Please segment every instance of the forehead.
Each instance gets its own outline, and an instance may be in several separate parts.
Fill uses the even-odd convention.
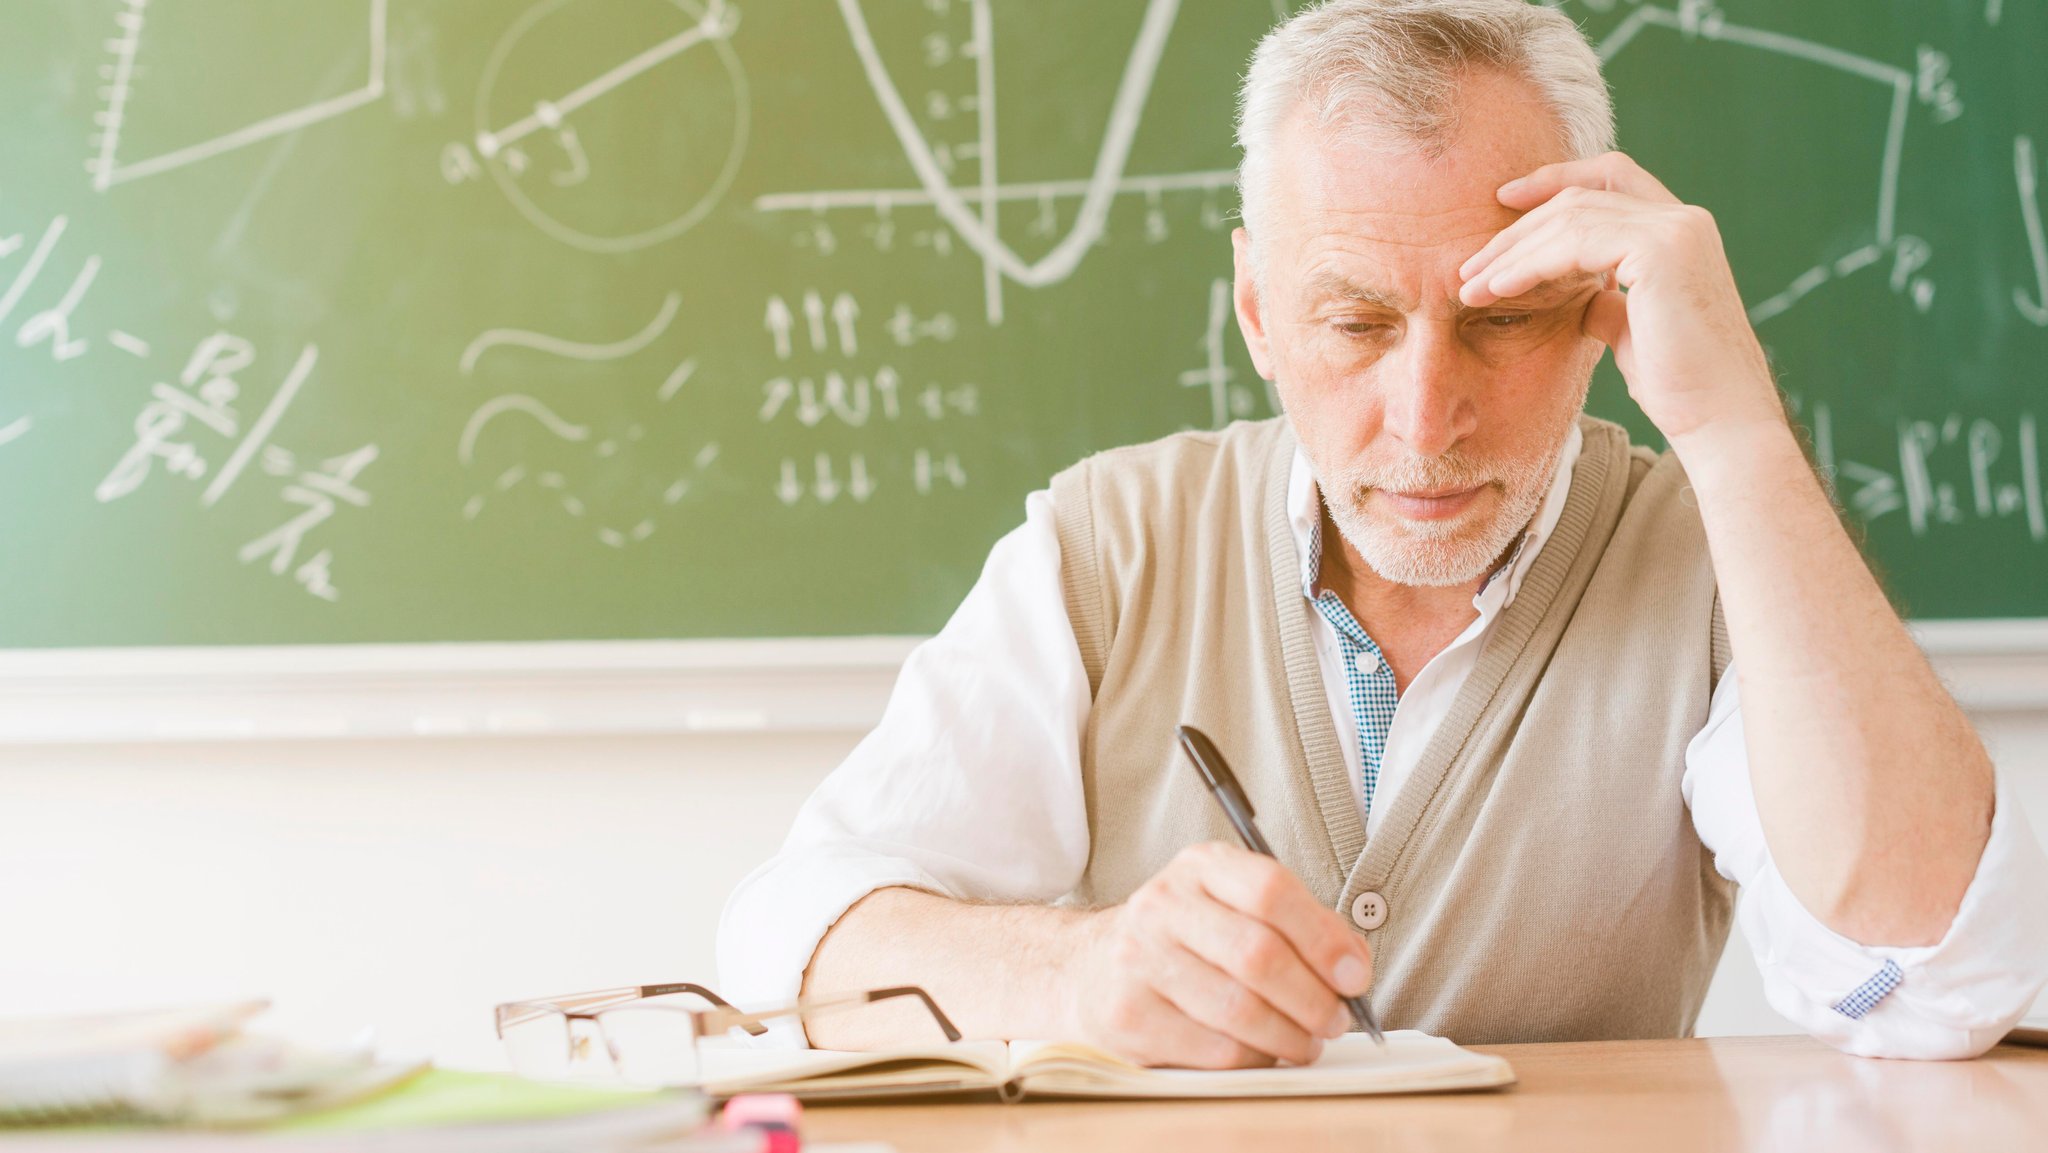
[[[1496,72],[1467,73],[1457,105],[1457,130],[1450,143],[1438,153],[1365,144],[1353,133],[1318,127],[1304,108],[1289,118],[1276,141],[1273,223],[1278,231],[1292,233],[1293,247],[1311,249],[1334,246],[1397,259],[1403,250],[1422,252],[1463,247],[1458,262],[1519,215],[1498,202],[1497,188],[1544,165],[1566,159],[1556,122],[1527,83]]]

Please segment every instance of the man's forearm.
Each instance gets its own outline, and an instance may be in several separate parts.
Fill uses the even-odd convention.
[[[1961,710],[1939,682],[1843,530],[1788,427],[1758,423],[1705,429],[1675,446],[1699,497],[1737,666],[1754,793],[1772,857],[1791,890],[1830,928],[1864,944],[1930,945],[1944,934],[1972,877],[1989,833],[1994,794],[1990,760]]]
[[[974,905],[911,889],[891,888],[873,892],[846,912],[821,941],[803,977],[804,996],[906,985],[923,987],[967,1038],[1057,1037],[1072,1032],[1065,1016],[1072,992],[1067,979],[1092,913],[1041,906]],[[808,1027],[811,1043],[824,1048],[868,1049],[941,1040],[924,1010],[903,1000],[819,1018]]]

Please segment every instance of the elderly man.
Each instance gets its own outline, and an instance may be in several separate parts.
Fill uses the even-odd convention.
[[[969,1036],[1084,1038],[1143,1062],[1210,1067],[1311,1059],[1349,1024],[1339,998],[1368,990],[1386,1024],[1480,1042],[1679,1036],[1690,1032],[1735,914],[1755,950],[1772,1006],[1813,1034],[1856,1054],[1958,1058],[1990,1047],[2048,981],[2048,863],[1978,740],[1872,579],[1790,429],[1710,217],[1612,149],[1612,112],[1595,55],[1567,17],[1517,0],[1329,0],[1269,34],[1245,79],[1240,126],[1244,228],[1235,233],[1237,318],[1259,372],[1274,382],[1286,416],[1114,451],[1080,463],[1036,495],[948,626],[909,659],[881,724],[807,802],[781,855],[750,875],[728,903],[719,944],[728,994],[757,1001],[910,983],[927,989]],[[1179,721],[1205,729],[1234,762],[1279,862],[1244,852],[1172,740]],[[1632,448],[1621,428],[1580,415],[1593,367],[1608,348],[1669,452]],[[931,1023],[875,1010],[810,1023],[812,1043],[852,1048],[928,1038]]]

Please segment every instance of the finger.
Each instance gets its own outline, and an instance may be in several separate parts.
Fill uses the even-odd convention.
[[[1330,909],[1324,907],[1297,877],[1274,859],[1226,846],[1216,846],[1221,851],[1205,857],[1200,875],[1203,888],[1219,901],[1277,930],[1328,987],[1344,997],[1362,994],[1370,984],[1372,958],[1364,940]]]
[[[1275,1013],[1284,1016],[1295,1030],[1305,1036],[1320,1034],[1328,1027],[1339,1004],[1337,994],[1283,936],[1269,924],[1211,900],[1190,903],[1176,929],[1181,946],[1257,997]],[[1294,1054],[1265,1050],[1291,1059]],[[1243,1013],[1250,1014],[1252,1006],[1242,1006]]]
[[[1630,214],[1641,207],[1639,202],[1618,194],[1581,191],[1548,202],[1532,210],[1497,234],[1478,252],[1461,265],[1459,272],[1461,279],[1468,282],[1481,278],[1505,253],[1539,233],[1556,228],[1561,223],[1572,223],[1580,226],[1607,216]]]
[[[1321,1054],[1322,1040],[1274,1007],[1256,991],[1184,947],[1168,951],[1161,959],[1153,988],[1195,1023],[1263,1055],[1300,1064],[1310,1063]],[[1327,1019],[1314,1025],[1317,1030],[1327,1023]]]
[[[1571,200],[1560,201],[1554,200],[1533,208],[1493,236],[1459,267],[1460,280],[1469,281],[1508,249],[1525,237],[1548,224],[1559,214],[1571,210]]]
[[[1106,1040],[1115,1053],[1147,1066],[1225,1069],[1271,1065],[1271,1056],[1254,1050],[1198,1023],[1156,990],[1147,988],[1133,993],[1131,1001],[1119,1012]]]
[[[1626,294],[1609,289],[1596,294],[1588,304],[1582,323],[1584,333],[1612,348],[1616,347],[1627,329]]]
[[[1507,207],[1525,210],[1548,201],[1565,188],[1576,187],[1619,193],[1655,202],[1675,204],[1680,202],[1664,185],[1623,152],[1610,152],[1598,157],[1548,165],[1503,186],[1498,192],[1498,199]]]
[[[1468,307],[1479,308],[1529,292],[1539,284],[1572,276],[1615,271],[1646,241],[1630,221],[1608,219],[1595,224],[1576,222],[1546,230],[1529,238],[1473,278],[1460,290],[1460,300]]]

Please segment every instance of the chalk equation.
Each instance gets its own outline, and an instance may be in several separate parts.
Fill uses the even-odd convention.
[[[14,324],[11,344],[26,354],[45,355],[52,372],[84,359],[100,339],[106,347],[132,358],[147,359],[152,351],[148,341],[122,328],[111,327],[91,332],[77,317],[102,272],[103,262],[98,252],[76,252],[64,244],[71,217],[61,213],[47,219],[40,229],[0,232],[0,276],[5,278],[5,288],[0,290],[0,332]],[[0,447],[19,440],[35,429],[36,412],[0,408]],[[11,395],[4,403],[19,403]]]
[[[245,420],[243,379],[258,362],[258,350],[249,339],[219,331],[200,341],[174,379],[156,382],[134,420],[132,443],[93,490],[94,498],[104,505],[130,496],[158,473],[180,481],[203,484],[198,503],[205,509],[215,508],[259,457],[262,471],[282,480],[280,499],[303,510],[240,548],[236,556],[244,564],[265,558],[273,575],[289,574],[307,593],[326,601],[339,600],[340,592],[333,580],[333,552],[324,548],[298,563],[305,538],[345,505],[359,509],[370,505],[370,494],[355,482],[380,453],[373,443],[302,469],[296,454],[274,442],[276,429],[311,377],[320,359],[317,346],[304,345],[253,419]]]
[[[2004,422],[1949,413],[1937,418],[1900,420],[1896,425],[1891,457],[1882,464],[1847,457],[1837,449],[1835,407],[1822,402],[1807,406],[1794,397],[1794,411],[1802,409],[1813,436],[1816,464],[1840,505],[1868,523],[1901,513],[1914,537],[1924,537],[1940,527],[1976,522],[2009,523],[2034,544],[2048,544],[2048,488],[2044,488],[2039,427],[2036,415],[2026,411]]]

